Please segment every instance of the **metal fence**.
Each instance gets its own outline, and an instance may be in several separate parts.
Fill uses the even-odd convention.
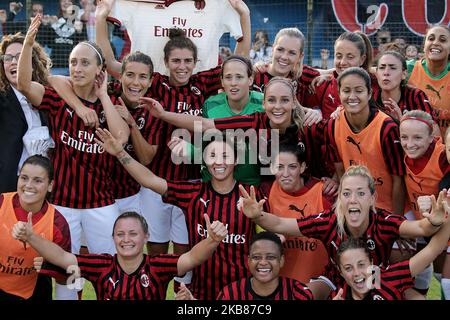
[[[319,1],[307,0],[245,0],[251,11],[252,31],[261,30],[267,31],[271,43],[279,29],[287,27],[297,27],[304,33],[307,40],[305,51],[305,62],[314,66],[320,65],[320,55],[321,49],[327,49],[331,52],[328,64],[329,68],[332,62],[334,41],[339,34],[345,31],[345,27],[352,28],[352,24],[363,29],[369,26],[377,12],[386,6],[388,11],[379,31],[369,35],[374,47],[378,46],[380,41],[394,40],[396,38],[403,38],[407,44],[414,44],[420,47],[423,41],[423,36],[412,31],[408,24],[422,22],[414,20],[414,14],[417,20],[425,20],[419,13],[425,7],[426,20],[431,23],[441,22],[448,24],[450,19],[450,0],[438,0],[390,1],[388,5],[384,5],[382,1],[356,0],[323,0]],[[67,62],[67,50],[61,49],[64,45],[71,47],[70,41],[58,46],[53,43],[54,24],[58,22],[56,17],[59,9],[59,1],[51,0],[40,0],[44,7],[44,15],[49,15],[46,20],[47,25],[41,28],[38,39],[46,48],[50,54],[56,66],[61,66]],[[31,1],[27,0],[14,19],[1,24],[3,33],[20,31],[25,32],[27,27],[26,17],[32,15]],[[93,15],[88,15],[88,21],[83,23],[77,22],[84,6],[74,1],[79,10],[73,16],[74,26],[81,23],[83,31],[73,38],[73,45],[78,41],[90,38],[95,34],[95,19]],[[117,29],[110,35],[118,57],[119,57],[125,44],[122,30]],[[219,45],[234,48],[235,42],[227,35],[223,35]],[[4,10],[0,15],[0,20],[5,16],[11,18],[8,2],[2,1],[0,8]],[[405,22],[405,6],[411,6],[411,2],[415,7],[409,8],[410,16]],[[94,0],[82,0],[83,4]],[[341,17],[337,12],[341,9]],[[384,37],[378,36],[384,32]],[[70,32],[66,30],[60,32]]]

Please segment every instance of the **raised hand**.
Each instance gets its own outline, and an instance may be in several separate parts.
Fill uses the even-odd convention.
[[[227,236],[228,232],[227,228],[223,224],[222,222],[216,220],[211,224],[209,216],[206,214],[204,214],[204,217],[207,229],[208,237],[217,242],[221,242]]]
[[[257,61],[253,66],[253,68],[257,71],[255,72],[263,73],[268,72],[269,68],[269,64],[267,64],[262,61]]]
[[[34,269],[39,273],[42,267],[44,261],[43,257],[35,257],[33,261]]]
[[[240,16],[247,14],[249,15],[250,13],[250,11],[248,7],[243,0],[228,0],[232,7],[238,12]]]
[[[196,300],[190,291],[182,281],[180,284],[180,289],[175,295],[175,300]]]
[[[116,110],[119,114],[125,121],[129,126],[133,126],[131,125],[135,124],[135,121],[125,104],[121,97],[118,98],[119,101],[119,105],[115,105],[115,108]]]
[[[12,231],[12,235],[14,239],[18,240],[23,242],[26,250],[26,248],[25,243],[28,242],[29,238],[33,235],[32,218],[33,213],[29,211],[28,216],[28,221],[26,222],[20,221],[16,223],[13,227]]]
[[[238,203],[238,209],[244,213],[248,218],[253,219],[260,217],[262,214],[264,202],[267,200],[263,199],[257,202],[256,197],[255,190],[253,186],[250,187],[250,196],[247,192],[243,186],[239,184],[240,193],[241,191],[241,196]]]
[[[122,145],[107,129],[97,128],[96,133],[98,139],[94,137],[94,141],[107,151],[110,155],[117,156],[124,150]]]
[[[174,137],[168,142],[167,146],[171,149],[172,153],[178,157],[185,159],[189,157],[188,150],[188,142],[178,137]]]
[[[165,111],[161,104],[156,100],[148,97],[141,97],[140,100],[141,106],[145,108],[149,111],[151,115],[157,118],[161,118]]]
[[[447,217],[449,208],[450,200],[450,190],[444,189],[440,191],[437,201],[434,195],[430,195],[431,201],[431,206],[432,208],[431,213],[423,212],[422,215],[429,220],[429,221],[433,226],[437,227],[443,224]]]
[[[417,199],[418,209],[419,207],[419,212],[423,214],[424,213],[430,213],[430,212],[432,205],[432,201],[430,196],[419,196]]]
[[[39,14],[37,14],[32,20],[27,32],[24,42],[26,44],[30,46],[31,46],[34,44],[36,36],[42,21],[42,16]]]
[[[113,3],[114,5],[114,0],[97,0],[97,4],[95,14],[96,17],[101,17],[106,19],[110,13],[112,9]]]
[[[341,288],[336,295],[332,300],[344,300],[343,295],[343,289]]]

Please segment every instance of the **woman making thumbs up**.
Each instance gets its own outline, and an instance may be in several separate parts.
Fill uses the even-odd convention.
[[[52,285],[50,278],[36,272],[33,267],[33,259],[38,256],[37,252],[22,242],[13,239],[10,231],[18,221],[27,221],[27,215],[31,213],[31,221],[36,232],[65,249],[70,251],[71,245],[69,227],[64,217],[46,199],[47,194],[52,191],[53,183],[53,170],[50,160],[42,156],[34,155],[26,160],[20,171],[17,186],[17,192],[0,194],[0,224],[2,225],[0,233],[0,300],[15,300],[30,299],[35,301],[40,300],[51,300],[52,294]]]
[[[99,128],[96,133],[99,139],[95,140],[101,144],[105,151],[116,157],[127,171],[143,186],[161,195],[164,202],[175,205],[181,208],[185,216],[191,246],[198,243],[208,236],[209,231],[202,221],[205,212],[214,220],[218,220],[227,225],[229,233],[209,260],[193,269],[191,285],[194,297],[200,300],[214,300],[222,288],[229,283],[248,276],[249,272],[246,262],[249,251],[249,244],[256,232],[256,226],[253,222],[238,211],[237,204],[240,196],[239,185],[232,175],[237,161],[237,145],[235,140],[219,134],[203,148],[204,159],[207,169],[211,175],[211,181],[207,182],[189,180],[173,181],[164,179],[156,175],[131,157],[123,148],[119,141],[108,131]],[[160,215],[165,213],[160,211],[152,211],[152,215]],[[258,199],[263,198],[262,194],[258,191]],[[250,186],[244,186],[248,190]]]
[[[209,216],[205,214],[204,218],[206,225],[208,237],[196,245],[189,251],[181,255],[171,254],[163,254],[155,256],[149,256],[143,253],[143,248],[148,238],[148,226],[144,218],[136,212],[125,212],[116,219],[113,229],[113,237],[117,252],[114,256],[109,254],[73,254],[51,242],[39,236],[35,226],[31,222],[31,214],[27,223],[19,222],[13,226],[13,237],[19,240],[26,241],[46,259],[52,263],[65,269],[79,267],[80,275],[91,281],[94,285],[98,300],[164,300],[166,296],[166,291],[168,284],[175,275],[183,275],[188,271],[209,259],[215,250],[227,235],[227,229],[223,224],[217,221],[210,223]]]

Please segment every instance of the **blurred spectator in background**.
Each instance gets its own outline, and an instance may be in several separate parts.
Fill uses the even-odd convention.
[[[413,61],[417,60],[418,56],[418,50],[417,46],[413,44],[410,44],[406,46],[405,52],[405,56],[408,62],[409,61]]]
[[[391,42],[391,33],[389,30],[385,29],[379,29],[376,35],[376,46],[375,44],[373,50],[374,56],[385,50],[385,45]]]
[[[268,35],[266,31],[262,30],[259,30],[255,32],[253,39],[253,45],[250,51],[250,58],[253,64],[257,62],[262,61],[266,64],[270,62],[272,54],[272,46],[270,45]]]
[[[398,46],[401,50],[403,55],[405,55],[405,52],[407,44],[405,39],[401,37],[396,37],[393,41],[394,43],[398,45]]]
[[[381,56],[383,52],[390,51],[394,51],[399,53],[403,56],[405,56],[405,49],[400,45],[397,42],[393,41],[394,42],[387,43],[383,45],[383,50],[378,52],[378,53],[377,57]],[[374,65],[376,65],[376,61],[373,61]],[[376,60],[378,59],[373,59]]]
[[[0,9],[0,37],[4,36],[3,35],[3,25],[5,24],[7,17],[6,10],[2,9]]]
[[[226,58],[232,55],[232,53],[231,49],[227,46],[220,46],[219,49],[219,64],[220,64],[227,59]]]
[[[9,12],[6,17],[6,20],[4,24],[3,33],[4,35],[9,34],[14,34],[21,31],[25,36],[27,29],[27,22],[23,20],[17,21],[16,17],[18,13],[23,9],[20,3],[14,2],[10,2],[9,7]],[[43,3],[36,1],[32,2],[31,19],[38,14],[42,15],[43,19],[42,24],[36,38],[37,42],[44,46],[48,43],[48,35],[51,34],[50,24],[56,21],[58,17],[54,16],[44,15],[44,7]]]
[[[70,53],[75,45],[82,41],[87,39],[87,33],[85,28],[83,22],[78,19],[78,7],[73,5],[72,1],[68,0],[59,0],[59,7],[58,20],[51,24],[49,39],[47,45],[52,49],[51,56],[53,66],[52,70],[52,74],[67,75],[69,74],[68,69],[68,61]]]
[[[80,6],[81,8],[78,13],[78,19],[82,21],[86,26],[87,36],[89,41],[95,42],[95,12],[96,8],[95,1],[93,0],[80,0]]]
[[[328,68],[328,61],[330,54],[330,53],[329,49],[322,48],[320,52],[321,58],[321,63],[320,68],[323,69],[327,70]]]

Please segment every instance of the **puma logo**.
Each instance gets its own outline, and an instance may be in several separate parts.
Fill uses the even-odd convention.
[[[205,200],[202,198],[200,198],[200,200],[203,204],[205,208],[208,206],[208,202],[211,200]]]
[[[162,85],[166,87],[170,92],[171,88],[167,83],[163,82]]]
[[[292,204],[290,205],[289,206],[289,210],[291,210],[299,212],[302,217],[305,217],[304,211],[307,206],[307,205],[306,203],[302,209],[300,209],[294,205]]]
[[[118,280],[114,282],[110,276],[108,280],[108,281],[112,283],[113,287],[114,290],[116,286],[119,281],[120,280]]]
[[[330,93],[328,96],[330,100],[331,100],[333,104],[335,103],[335,99]]]
[[[70,117],[73,118],[73,112],[75,111],[66,107],[65,110],[68,114],[69,112]]]
[[[421,191],[422,191],[422,187],[421,184],[424,180],[425,179],[421,179],[419,182],[415,180],[413,176],[412,177],[411,173],[408,173],[408,175],[412,181],[418,185]]]
[[[346,142],[348,142],[356,146],[360,154],[362,154],[361,148],[360,147],[360,143],[358,143],[352,138],[354,137],[348,136],[346,140]]]
[[[253,84],[253,89],[256,91],[260,92],[264,92],[264,85],[259,86],[255,84]]]
[[[445,87],[443,86],[441,86],[439,90],[437,90],[432,86],[429,84],[426,85],[426,89],[427,89],[435,93],[436,93],[436,94],[438,97],[440,101],[441,99],[440,91]]]

